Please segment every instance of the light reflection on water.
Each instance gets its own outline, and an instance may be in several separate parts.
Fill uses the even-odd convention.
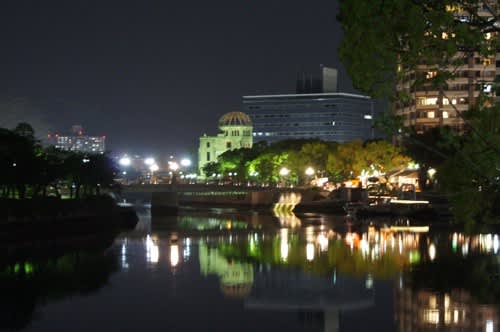
[[[391,228],[379,223],[372,225],[353,225],[340,219],[322,215],[297,216],[289,213],[274,216],[237,212],[186,212],[174,217],[152,217],[146,209],[140,213],[140,222],[136,230],[117,237],[112,247],[93,256],[72,254],[46,261],[26,261],[8,265],[0,275],[5,285],[14,282],[14,287],[43,287],[47,293],[38,304],[39,315],[24,330],[53,331],[55,322],[62,328],[85,331],[87,320],[102,318],[102,311],[116,307],[126,311],[129,305],[138,312],[134,315],[119,315],[121,321],[106,331],[133,330],[132,326],[144,315],[159,314],[157,319],[142,326],[151,330],[162,330],[167,321],[175,323],[178,330],[210,330],[273,331],[285,329],[289,331],[351,331],[355,330],[420,331],[437,328],[443,331],[499,331],[500,262],[498,234],[429,233],[423,228]],[[89,304],[81,315],[72,316],[80,325],[57,314],[61,309],[61,294],[75,294],[75,286],[59,289],[62,285],[47,282],[47,274],[54,278],[74,278],[77,274],[82,280],[81,288],[95,274],[88,263],[80,267],[81,261],[98,262],[107,271],[98,282],[93,281],[93,292],[67,300],[67,308],[80,308],[86,300]],[[112,299],[132,295],[133,301],[118,302]],[[201,317],[196,320],[186,319],[186,313]],[[227,324],[222,318],[247,323]],[[200,316],[199,311],[209,311],[213,317]],[[148,303],[156,303],[153,309]]]
[[[263,268],[291,268],[331,281],[334,286],[343,278],[358,281],[357,290],[374,291],[374,280],[394,280],[396,325],[400,331],[425,329],[439,326],[445,330],[450,329],[498,331],[499,318],[497,302],[475,296],[474,292],[481,289],[460,289],[460,281],[469,282],[465,276],[449,287],[436,287],[432,280],[435,275],[416,275],[430,279],[428,285],[421,280],[415,281],[411,271],[416,269],[422,272],[432,266],[431,272],[446,275],[446,271],[438,269],[440,264],[447,264],[450,258],[455,264],[474,263],[490,265],[485,277],[499,282],[499,234],[429,233],[425,227],[410,228],[370,225],[353,229],[336,224],[320,216],[321,223],[313,225],[301,220],[293,213],[278,211],[273,220],[264,218],[256,222],[255,218],[245,219],[206,218],[197,224],[198,218],[191,216],[179,216],[177,221],[179,225],[202,231],[211,229],[234,230],[236,234],[212,235],[198,234],[200,272],[205,276],[211,274],[218,275],[223,295],[250,299],[251,304],[255,301],[253,292],[263,292],[255,284],[255,279]],[[311,306],[308,310],[322,311],[326,320],[331,314],[331,310],[302,303],[302,309]],[[292,290],[288,289],[283,299],[289,307]],[[263,230],[268,222],[274,223],[275,228]],[[367,297],[369,306],[374,305],[372,295]],[[239,226],[232,229],[227,224],[234,224]],[[326,302],[325,298],[322,292],[321,301]],[[192,250],[189,245],[183,252]],[[336,302],[336,308],[342,305]]]

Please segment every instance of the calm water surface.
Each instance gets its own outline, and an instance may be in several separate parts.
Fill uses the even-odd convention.
[[[320,215],[290,215],[272,216],[226,210],[212,211],[186,211],[177,217],[151,217],[148,210],[140,210],[140,224],[134,231],[114,237],[87,238],[62,251],[49,252],[44,247],[34,253],[24,253],[20,259],[3,262],[0,271],[0,329],[28,331],[366,331],[499,331],[500,309],[500,273],[499,236],[495,234],[430,233],[423,229],[390,229],[388,221],[349,223],[344,218]]]

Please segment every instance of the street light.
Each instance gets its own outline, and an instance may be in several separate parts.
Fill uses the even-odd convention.
[[[131,164],[131,159],[127,156],[126,155],[124,156],[119,160],[119,164],[122,166],[130,166]]]
[[[282,167],[279,172],[279,175],[282,176],[287,176],[290,172],[290,170],[288,168],[284,167]]]
[[[186,167],[192,166],[191,165],[191,160],[187,158],[183,158],[180,162],[181,166]]]
[[[310,176],[314,175],[315,171],[312,167],[307,167],[305,171],[305,174],[308,176]]]
[[[179,165],[178,163],[173,161],[171,163],[170,161],[168,162],[170,170],[175,171],[179,169]]]
[[[284,167],[282,167],[279,172],[279,174],[283,179],[283,186],[286,186],[286,180],[285,178],[288,174],[289,176],[290,170],[288,168]]]
[[[145,159],[144,162],[146,165],[151,166],[154,164],[155,164],[155,159],[151,157],[149,157]]]

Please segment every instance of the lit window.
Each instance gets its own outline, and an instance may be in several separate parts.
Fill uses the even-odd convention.
[[[493,332],[494,330],[494,325],[492,320],[487,320],[486,323],[486,329],[485,327],[486,332]]]
[[[434,324],[438,324],[439,322],[439,310],[435,309],[431,310],[427,309],[428,310],[424,310],[424,321],[427,323]]]
[[[492,62],[490,58],[483,58],[482,62],[483,64],[483,66],[487,66],[492,64]]]
[[[491,39],[492,35],[491,32],[487,32],[485,35],[485,39],[487,40]]]
[[[432,105],[436,105],[438,100],[438,98],[436,97],[418,97],[417,100],[417,105],[424,106]]]
[[[436,295],[431,295],[429,298],[429,307],[433,309],[436,308],[437,308],[437,299]]]
[[[435,112],[433,111],[429,111],[431,112],[427,112],[427,117],[430,118],[435,118]]]
[[[443,98],[443,105],[449,105],[450,103],[448,98]]]
[[[437,71],[428,71],[426,74],[426,78],[429,79],[433,78],[437,76]]]
[[[447,111],[443,111],[442,117],[445,118],[449,118],[449,115]]]

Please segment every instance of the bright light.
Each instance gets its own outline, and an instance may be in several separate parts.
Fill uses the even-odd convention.
[[[305,173],[307,176],[311,176],[314,175],[315,172],[313,168],[312,167],[308,167],[305,171]]]
[[[179,169],[179,164],[176,162],[170,162],[168,163],[169,165],[170,170],[175,171]]]
[[[125,156],[124,156],[119,160],[119,164],[122,166],[130,166],[131,164],[131,159],[129,157]]]
[[[492,332],[494,331],[494,327],[493,320],[487,320],[486,322],[486,326],[485,328],[486,332]]]
[[[288,257],[289,250],[288,245],[288,229],[284,228],[280,230],[280,252],[281,260],[286,262]]]
[[[158,263],[159,259],[159,248],[150,236],[151,235],[147,235],[146,240],[146,256],[147,262],[154,263]]]
[[[150,166],[154,164],[155,164],[155,159],[150,157],[149,157],[145,159],[144,162],[146,165]]]
[[[306,258],[308,261],[312,261],[314,258],[314,245],[311,243],[307,243],[306,248]]]
[[[288,168],[284,167],[282,167],[279,172],[280,175],[283,176],[287,176],[290,172],[290,170]]]
[[[192,166],[191,165],[191,160],[186,158],[182,159],[180,162],[181,166],[186,167]]]
[[[431,178],[433,178],[436,173],[436,170],[433,168],[432,168],[428,170],[428,173]]]
[[[429,252],[428,250],[430,260],[433,261],[435,259],[436,255],[436,249],[435,245],[431,243],[429,247]]]
[[[155,172],[159,170],[159,166],[156,164],[152,164],[149,168],[151,172]]]
[[[320,250],[323,251],[327,251],[328,249],[329,239],[322,233],[317,236],[317,241],[320,247]]]
[[[170,250],[170,263],[172,267],[176,267],[178,265],[179,261],[179,248],[177,244],[173,244],[175,245],[171,245]]]

